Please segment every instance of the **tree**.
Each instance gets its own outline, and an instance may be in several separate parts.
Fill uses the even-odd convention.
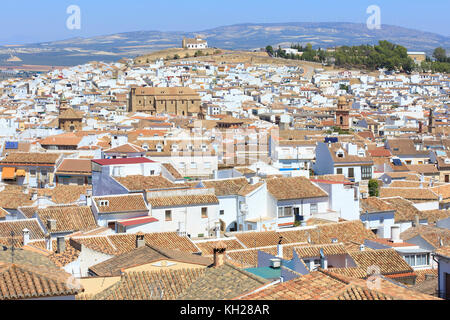
[[[272,56],[274,55],[274,51],[272,46],[269,45],[265,47],[267,48],[265,49],[267,53],[271,56]]]
[[[178,54],[175,54],[173,58],[174,59],[176,60],[181,58],[180,57]]]
[[[379,185],[378,180],[374,179],[370,179],[368,185],[369,192],[369,196],[374,197],[378,197],[379,195]]]
[[[433,56],[437,61],[442,62],[447,62],[447,57],[445,48],[439,47],[435,49],[433,53]]]

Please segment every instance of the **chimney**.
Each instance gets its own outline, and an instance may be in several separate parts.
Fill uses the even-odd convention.
[[[395,225],[391,226],[391,241],[394,243],[399,243],[403,241],[400,238],[400,227]]]
[[[283,246],[282,244],[278,244],[277,247],[277,257],[279,258],[283,258]]]
[[[49,251],[53,251],[52,245],[52,241],[50,233],[48,233],[45,235],[45,239],[46,249]]]
[[[65,250],[65,238],[63,237],[57,237],[57,253],[63,253]]]
[[[56,220],[54,219],[48,219],[47,222],[47,228],[49,232],[51,231],[55,231],[56,229]]]
[[[413,224],[413,227],[415,227],[419,226],[420,222],[419,221],[419,217],[416,213]]]
[[[320,248],[320,267],[323,269],[327,269],[327,260],[324,255],[323,248]]]
[[[26,228],[22,230],[23,236],[23,244],[24,246],[28,244],[30,240],[30,231]]]
[[[223,241],[219,241],[215,246],[213,249],[213,255],[214,259],[213,266],[214,268],[218,268],[222,266],[225,262],[225,259],[226,245]]]
[[[143,233],[141,232],[140,232],[136,234],[136,248],[140,248],[145,246],[145,238]]]

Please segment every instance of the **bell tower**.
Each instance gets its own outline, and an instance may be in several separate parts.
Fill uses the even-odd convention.
[[[338,106],[336,112],[335,111],[336,116],[335,125],[343,130],[349,130],[349,112],[350,112],[348,107],[347,100],[344,96],[340,96],[338,99]]]

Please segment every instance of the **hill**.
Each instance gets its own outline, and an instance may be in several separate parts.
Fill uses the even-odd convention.
[[[262,48],[269,44],[274,46],[283,45],[288,46],[292,43],[311,44],[315,47],[328,47],[345,45],[375,44],[380,40],[386,40],[403,46],[412,51],[424,51],[431,53],[433,49],[439,46],[450,49],[450,38],[442,35],[389,25],[382,25],[381,30],[368,30],[365,24],[357,23],[308,23],[240,24],[220,27],[193,33],[177,32],[143,31],[122,33],[88,38],[76,38],[59,41],[25,45],[5,46],[0,46],[0,64],[13,64],[18,62],[6,61],[12,54],[21,59],[23,64],[56,65],[73,65],[85,63],[94,60],[99,60],[107,62],[116,61],[123,57],[134,57],[161,50],[180,47],[183,36],[190,37],[201,34],[208,42],[210,47],[235,50],[252,50]]]

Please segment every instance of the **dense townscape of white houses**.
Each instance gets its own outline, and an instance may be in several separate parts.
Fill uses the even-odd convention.
[[[99,300],[158,299],[352,299],[448,299],[450,286],[450,125],[449,121],[450,79],[446,74],[415,73],[408,75],[381,70],[375,72],[315,69],[309,77],[301,67],[275,64],[220,63],[211,58],[163,61],[140,64],[128,59],[109,64],[97,62],[56,70],[27,79],[10,79],[0,82],[0,247],[0,299],[64,299]],[[206,48],[207,44],[201,39],[183,41],[186,48]],[[42,291],[27,280],[31,276],[48,284]],[[368,287],[367,279],[376,275],[380,280],[378,288]],[[358,297],[348,293],[357,290]]]

